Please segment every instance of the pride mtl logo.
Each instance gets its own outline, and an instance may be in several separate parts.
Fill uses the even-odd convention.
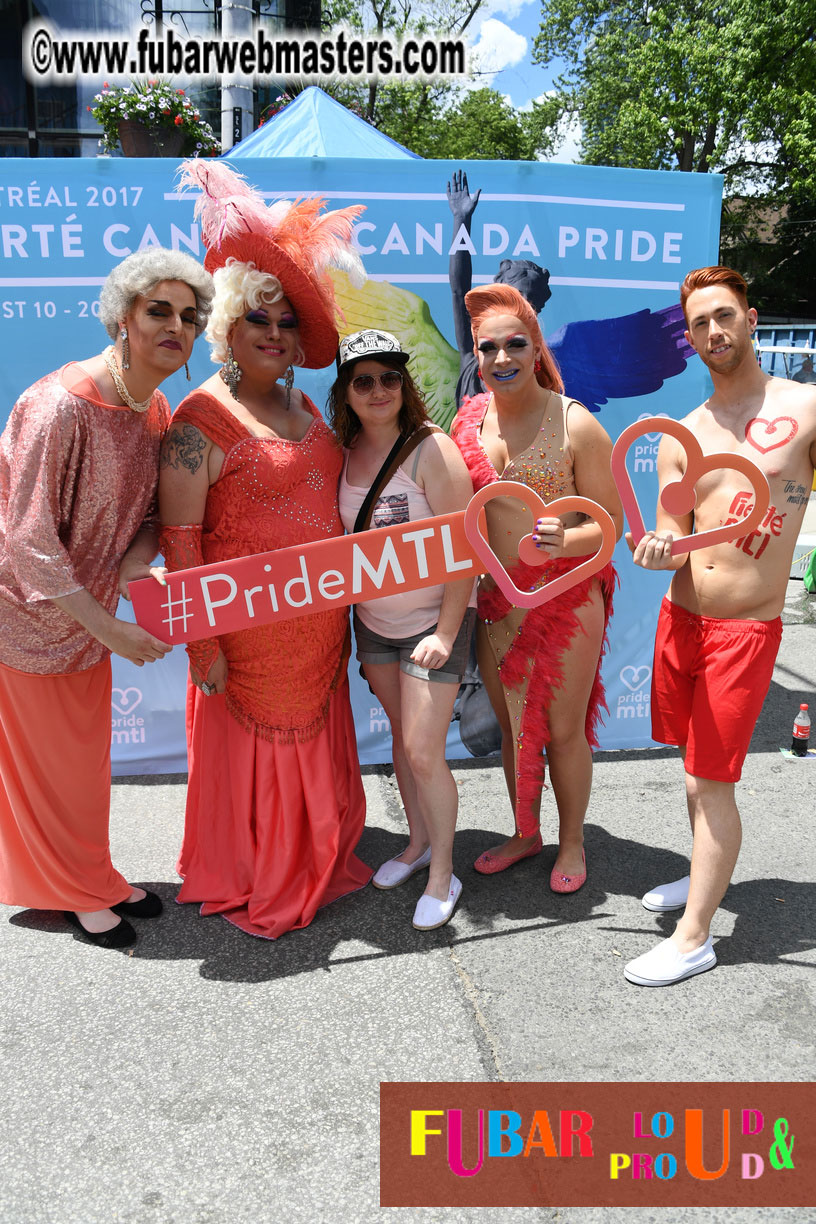
[[[615,712],[616,718],[648,718],[650,714],[650,703],[651,689],[649,683],[653,671],[649,665],[634,666],[628,665],[621,669],[619,674],[622,685],[629,691],[618,695]]]
[[[112,743],[116,745],[125,744],[145,744],[145,719],[135,713],[136,708],[140,705],[143,699],[143,692],[134,686],[123,689],[115,686],[112,690]]]

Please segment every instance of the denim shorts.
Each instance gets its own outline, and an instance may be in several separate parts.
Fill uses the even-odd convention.
[[[410,657],[419,642],[437,629],[435,624],[415,635],[400,639],[385,638],[370,630],[362,623],[355,609],[353,618],[354,630],[357,646],[356,657],[360,662],[375,665],[399,663],[401,670],[409,675],[434,682],[460,683],[468,664],[470,643],[476,621],[476,609],[467,608],[449,657],[441,667],[432,669],[424,668],[412,662]]]

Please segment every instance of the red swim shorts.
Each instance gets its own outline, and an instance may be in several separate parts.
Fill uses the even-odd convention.
[[[769,687],[782,633],[781,618],[767,622],[722,619],[696,615],[664,598],[658,621],[652,682],[651,711],[653,738],[659,742],[686,747],[685,769],[690,775],[716,781],[733,782],[739,780],[753,731]]]

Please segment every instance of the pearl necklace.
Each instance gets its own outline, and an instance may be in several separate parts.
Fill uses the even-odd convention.
[[[136,401],[129,392],[125,384],[117,364],[114,346],[109,346],[104,351],[103,355],[106,366],[114,383],[117,393],[126,405],[133,411],[137,413],[143,413],[148,410],[153,396],[153,391],[145,401]]]

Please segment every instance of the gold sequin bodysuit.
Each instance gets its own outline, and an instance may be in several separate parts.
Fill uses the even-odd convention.
[[[583,581],[550,602],[528,610],[513,607],[489,577],[481,580],[477,614],[484,625],[503,687],[505,700],[516,738],[516,823],[520,835],[529,836],[538,830],[534,810],[544,782],[544,753],[549,740],[548,710],[554,690],[563,686],[563,655],[581,628],[575,611],[589,600],[597,581],[604,599],[605,617],[604,649],[616,575],[611,563],[597,575]],[[490,400],[486,393],[463,402],[451,432],[460,449],[477,490],[500,479],[517,481],[536,491],[545,502],[576,493],[567,418],[570,401],[561,400],[561,422],[546,421],[529,447],[509,462],[500,477],[482,445],[481,430]],[[559,558],[539,567],[529,567],[518,559],[518,543],[532,528],[532,514],[525,506],[507,496],[489,502],[486,511],[490,545],[519,588],[532,590],[579,565],[585,558]],[[591,747],[597,747],[597,728],[605,702],[599,662],[586,716],[586,735]],[[581,515],[563,516],[566,527],[581,522]]]

